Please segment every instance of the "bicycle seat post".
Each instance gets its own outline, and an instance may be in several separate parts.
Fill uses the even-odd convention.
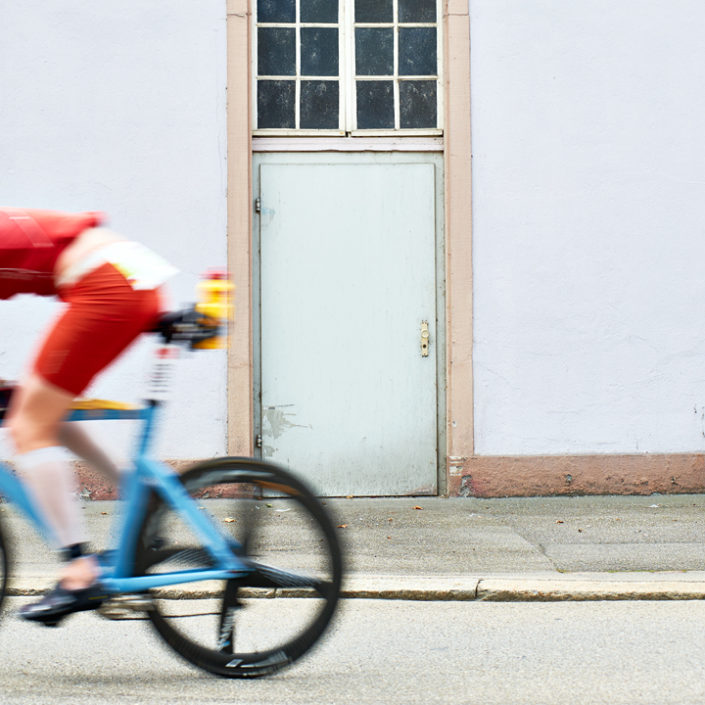
[[[181,353],[180,347],[177,343],[165,342],[158,345],[155,349],[147,388],[146,402],[151,405],[157,405],[167,401],[170,397],[176,365]]]
[[[176,365],[181,353],[179,344],[167,341],[160,341],[154,349],[149,374],[145,399],[144,424],[139,443],[139,453],[142,457],[147,454],[157,414],[158,408],[168,401],[171,394]]]

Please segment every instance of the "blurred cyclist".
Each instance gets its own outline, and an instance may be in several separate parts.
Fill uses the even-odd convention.
[[[73,470],[64,457],[62,446],[110,471],[111,463],[78,429],[62,423],[74,398],[84,391],[96,374],[118,357],[141,333],[153,327],[161,311],[161,286],[176,270],[153,252],[101,226],[104,217],[96,213],[68,213],[0,207],[0,299],[23,293],[58,297],[67,305],[47,333],[32,365],[12,397],[6,421],[16,453],[15,464],[36,504],[55,533],[67,561],[56,586],[38,602],[24,607],[19,614],[33,621],[51,621],[71,612],[98,607],[104,596],[97,581],[98,567],[95,557],[86,553],[86,539]]]

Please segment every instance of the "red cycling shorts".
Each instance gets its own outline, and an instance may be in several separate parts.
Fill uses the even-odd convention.
[[[161,297],[159,288],[134,290],[123,274],[111,264],[106,263],[89,272],[76,283],[59,290],[60,297],[68,306],[51,327],[42,344],[33,368],[45,381],[76,396],[82,393],[96,375],[119,356],[139,335],[153,327],[161,310]]]

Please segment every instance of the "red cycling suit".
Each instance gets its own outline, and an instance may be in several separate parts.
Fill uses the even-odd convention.
[[[0,207],[0,298],[9,298],[16,294],[57,295],[68,305],[50,329],[38,353],[33,369],[47,382],[76,396],[86,388],[95,375],[121,354],[141,333],[152,327],[161,309],[159,286],[140,288],[117,266],[108,259],[94,262],[75,282],[57,286],[54,270],[57,260],[65,248],[84,231],[100,224],[104,218],[98,213],[74,214]]]
[[[40,295],[55,295],[54,270],[57,259],[66,247],[85,230],[100,225],[104,218],[101,214],[89,212],[77,214],[70,214],[51,211],[27,210],[16,208],[0,208],[0,298],[6,299],[16,294],[29,293]]]

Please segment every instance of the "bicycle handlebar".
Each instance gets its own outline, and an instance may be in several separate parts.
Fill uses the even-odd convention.
[[[170,312],[163,314],[151,332],[159,334],[165,343],[175,343],[184,345],[192,349],[196,349],[200,343],[220,336],[222,326],[218,320],[198,312],[193,308]]]

